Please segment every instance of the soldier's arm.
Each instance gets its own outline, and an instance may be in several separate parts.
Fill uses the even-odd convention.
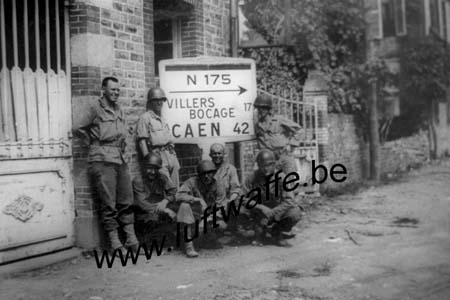
[[[219,183],[217,183],[217,190],[216,199],[216,203],[219,207],[222,206],[226,206],[227,202],[228,202],[226,197],[226,193],[224,187]]]
[[[250,198],[255,196],[255,195],[254,191],[252,194],[252,192],[254,189],[252,182],[252,175],[248,175],[244,180],[242,185],[243,201],[243,205],[246,205],[249,199]]]
[[[137,178],[135,178],[132,183],[133,188],[134,202],[134,206],[138,209],[147,212],[151,211],[153,209],[152,205],[148,202],[146,201],[147,197],[147,195],[145,191],[144,184],[141,179]]]
[[[295,133],[301,129],[303,128],[300,125],[293,121],[289,119],[282,116],[281,116],[279,120],[280,121],[280,125],[290,132]]]
[[[295,207],[294,193],[290,191],[291,192],[288,192],[283,189],[282,190],[281,199],[281,203],[277,206],[272,209],[273,216],[275,220],[279,221],[282,215],[290,209],[294,207]]]
[[[170,202],[175,202],[176,192],[177,194],[177,189],[176,187],[170,178],[164,175],[165,181],[165,190],[166,194],[165,199],[166,199]]]
[[[230,171],[229,177],[230,183],[230,200],[234,200],[239,197],[239,196],[241,192],[240,182],[239,181],[236,168],[233,166],[231,166]]]
[[[93,124],[94,120],[97,115],[97,113],[93,103],[89,103],[85,110],[81,113],[73,114],[74,118],[73,119],[72,132],[74,136],[76,136],[89,139],[89,127]]]
[[[302,138],[304,132],[302,127],[298,124],[284,117],[281,117],[280,122],[280,124],[286,133],[287,136],[290,140],[290,144],[298,146],[298,145]]]
[[[192,188],[192,184],[191,180],[188,180],[184,182],[176,194],[176,201],[181,202],[192,203],[197,202],[197,198],[193,196]]]
[[[147,145],[149,137],[147,121],[146,121],[144,116],[141,116],[138,120],[136,127],[136,133],[139,150],[141,153],[143,158],[149,154],[149,150]]]

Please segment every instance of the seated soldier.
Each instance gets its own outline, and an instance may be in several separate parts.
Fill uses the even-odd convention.
[[[176,212],[178,209],[178,205],[175,200],[176,188],[165,172],[161,172],[162,164],[162,158],[152,153],[144,163],[143,170],[143,175],[141,179],[140,175],[133,180],[134,203],[136,230],[141,243],[152,240],[153,231],[158,227],[176,221]]]
[[[210,161],[203,160],[197,165],[197,176],[190,178],[184,182],[176,194],[176,198],[180,205],[177,215],[177,221],[185,224],[185,235],[184,239],[188,242],[185,243],[186,256],[191,257],[197,257],[198,255],[194,248],[192,240],[199,235],[199,226],[202,215],[204,211],[207,207],[213,207],[215,203],[219,207],[226,204],[225,194],[223,188],[217,184],[215,177],[216,169],[215,165]],[[195,225],[195,237],[193,235],[193,228]]]
[[[210,146],[210,156],[212,161],[215,165],[217,171],[215,175],[215,178],[219,184],[223,185],[226,193],[226,197],[230,202],[238,199],[240,195],[240,184],[236,168],[231,164],[224,161],[225,153],[225,148],[222,144],[216,143]]]
[[[210,156],[213,163],[215,164],[217,171],[215,175],[215,179],[219,185],[223,186],[226,195],[226,199],[229,199],[229,202],[237,201],[240,195],[240,184],[236,168],[231,164],[225,161],[225,149],[224,144],[216,143],[210,146]],[[231,218],[228,222],[225,227],[229,230],[235,230],[237,225],[236,222],[236,218]]]
[[[290,231],[295,224],[300,220],[301,216],[300,208],[295,204],[293,192],[284,191],[282,183],[285,175],[281,172],[277,177],[281,179],[277,181],[278,187],[276,187],[273,178],[278,171],[275,167],[276,163],[275,154],[271,151],[266,149],[260,151],[256,158],[258,169],[245,179],[243,186],[243,192],[246,195],[255,188],[259,188],[262,194],[257,205],[245,212],[253,218],[253,223],[255,230],[260,236],[263,242],[270,242],[279,246],[288,247],[292,246],[286,240],[287,236],[283,235],[283,232]],[[270,182],[268,190],[267,189],[266,181]]]

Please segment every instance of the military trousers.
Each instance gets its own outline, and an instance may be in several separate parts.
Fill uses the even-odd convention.
[[[116,230],[121,225],[134,224],[134,215],[131,206],[133,202],[133,194],[131,180],[127,164],[119,164],[107,162],[91,162],[89,168],[89,172],[92,178],[94,187],[96,190],[100,203],[100,208],[101,220],[104,227],[105,231],[109,231]]]
[[[162,150],[155,148],[152,153],[159,154],[162,160],[162,169],[161,169],[172,181],[177,188],[179,187],[180,180],[179,179],[179,175],[180,165],[175,152],[176,151],[167,149]]]
[[[250,210],[246,209],[241,210],[241,212],[243,219],[241,217],[241,222],[246,222],[243,220],[247,219],[247,225],[250,218],[253,226],[254,227],[264,227],[269,228],[269,232],[276,236],[281,234],[281,232],[285,231],[289,231],[300,221],[302,214],[300,209],[297,205],[285,211],[281,216],[275,216],[277,217],[270,220],[258,209],[254,208]]]

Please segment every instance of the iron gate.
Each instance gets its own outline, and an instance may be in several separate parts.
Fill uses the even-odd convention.
[[[319,185],[311,185],[311,164],[312,160],[318,161],[319,157],[318,136],[318,110],[316,102],[304,101],[302,95],[294,89],[284,89],[278,88],[273,94],[261,89],[257,90],[259,94],[265,94],[271,97],[273,105],[273,110],[275,114],[282,115],[298,124],[302,127],[300,134],[300,145],[291,149],[297,165],[296,167],[299,174],[301,182],[308,182],[308,187],[301,189],[309,193],[318,193],[319,189]]]
[[[70,140],[71,114],[68,11],[62,0],[0,0],[0,203],[0,266],[15,261],[71,247],[74,242],[73,222],[74,218],[73,199],[73,189],[71,173],[71,144]]]

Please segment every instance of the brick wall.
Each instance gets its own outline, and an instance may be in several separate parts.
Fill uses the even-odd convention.
[[[124,109],[129,128],[133,128],[139,115],[143,112],[145,103],[144,96],[146,85],[152,82],[153,67],[153,59],[148,59],[151,54],[148,47],[144,43],[144,30],[146,34],[146,42],[150,43],[153,38],[151,30],[152,16],[151,11],[152,1],[146,1],[146,9],[144,9],[142,0],[103,1],[98,0],[77,0],[72,3],[70,9],[72,80],[72,107],[74,128],[78,127],[80,119],[91,102],[96,101],[101,94],[101,79],[107,76],[115,76],[120,80],[121,95],[119,101]],[[99,228],[97,218],[97,202],[88,177],[86,160],[88,148],[78,139],[74,139],[73,143],[76,227],[77,242],[79,246],[90,248],[99,243]],[[127,152],[130,157],[129,164],[133,175],[138,171],[136,159],[134,141],[131,135],[127,139]],[[144,25],[144,11],[146,20]]]
[[[230,43],[230,1],[208,0],[202,0],[193,9],[191,14],[187,17],[182,18],[181,23],[181,51],[182,57],[193,57],[202,55],[213,56],[229,56],[231,52]],[[196,145],[188,144],[177,145],[176,150],[181,166],[180,174],[181,182],[196,174],[195,170],[196,166],[201,159],[202,152]]]
[[[121,87],[120,103],[124,109],[130,130],[134,129],[137,119],[145,111],[146,91],[155,85],[154,46],[153,21],[154,13],[152,0],[73,0],[70,6],[70,37],[72,72],[72,99],[73,127],[78,129],[81,118],[90,104],[101,96],[101,80],[106,76],[114,76],[119,79]],[[181,51],[183,58],[202,55],[228,56],[230,52],[229,29],[230,1],[205,0],[198,2],[189,15],[181,18]],[[76,239],[79,246],[89,248],[97,246],[101,241],[101,233],[98,221],[97,202],[87,172],[88,165],[86,161],[88,148],[80,139],[74,138],[73,143],[76,226]],[[176,149],[182,168],[180,172],[182,181],[195,174],[195,168],[201,157],[201,150],[195,145],[176,145]],[[127,152],[132,176],[137,175],[139,171],[134,138],[130,135],[127,141]]]

